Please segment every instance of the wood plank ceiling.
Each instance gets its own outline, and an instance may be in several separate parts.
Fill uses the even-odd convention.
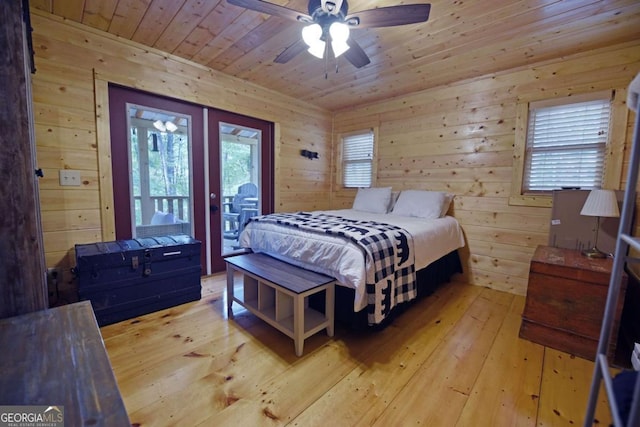
[[[300,36],[302,24],[229,5],[226,0],[31,0],[31,6],[54,14],[178,56],[271,89],[334,111],[465,79],[614,44],[640,39],[640,1],[631,0],[433,0],[429,22],[397,27],[355,30],[351,33],[371,59],[371,63],[357,70],[343,58],[333,61],[328,64],[304,52],[286,64],[276,64],[272,60]],[[417,3],[421,0],[352,0],[349,12],[404,3]],[[272,0],[276,3],[307,13],[307,0]]]

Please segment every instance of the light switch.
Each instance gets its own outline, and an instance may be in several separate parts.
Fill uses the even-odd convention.
[[[61,186],[81,186],[81,180],[80,171],[63,169],[64,170],[59,170],[59,178]]]

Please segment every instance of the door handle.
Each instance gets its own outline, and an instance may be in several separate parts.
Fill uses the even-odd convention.
[[[210,204],[210,212],[212,213],[216,213],[219,209],[219,207],[215,204]],[[210,193],[210,200],[212,201],[216,199],[217,195],[214,193]]]

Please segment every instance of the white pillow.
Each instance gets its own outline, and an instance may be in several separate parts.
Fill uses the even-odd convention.
[[[401,192],[399,197],[395,204],[392,213],[397,215],[430,219],[435,219],[444,216],[448,210],[453,195],[449,193],[433,191],[417,190],[406,190]]]
[[[380,187],[378,188],[359,188],[353,204],[353,210],[375,213],[387,213],[391,197],[391,187]]]
[[[156,211],[153,216],[151,220],[151,225],[161,225],[174,224],[175,222],[175,218],[173,214],[171,213],[167,213],[159,211]]]
[[[449,209],[450,205],[453,200],[455,196],[454,194],[450,193],[444,193],[445,195],[445,199],[442,206],[442,209],[440,217],[445,217]]]

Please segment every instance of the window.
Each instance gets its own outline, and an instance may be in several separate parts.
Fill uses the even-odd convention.
[[[602,186],[604,162],[609,133],[609,126],[611,110],[610,96],[605,98],[579,102],[567,99],[530,103],[526,142],[525,166],[523,180],[523,192],[549,192],[556,189],[578,187],[584,189],[598,188]]]
[[[598,92],[572,95],[561,98],[543,100],[523,99],[516,105],[515,135],[511,186],[509,205],[552,207],[552,191],[564,187],[579,187],[585,189],[598,187],[615,189],[621,186],[628,115],[625,100],[625,90],[604,90]]]
[[[372,185],[374,149],[374,133],[371,129],[366,131],[347,135],[342,138],[342,166],[343,186],[352,188],[369,187]]]
[[[193,178],[191,151],[192,147],[192,117],[172,111],[156,109],[151,107],[127,103],[129,135],[128,143],[131,219],[132,227],[131,234],[132,238],[156,236],[171,234],[192,234],[193,212],[192,182]]]

